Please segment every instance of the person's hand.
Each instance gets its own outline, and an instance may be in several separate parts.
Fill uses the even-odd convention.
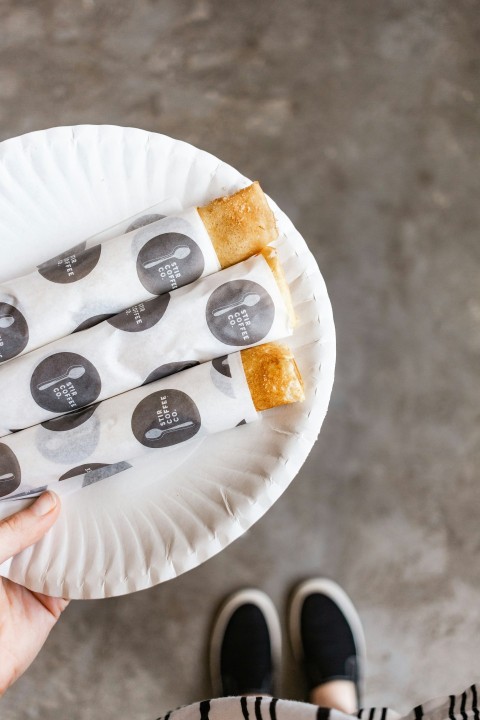
[[[24,672],[34,660],[61,614],[68,604],[65,599],[51,597],[31,591],[7,579],[0,578],[0,697]],[[55,522],[60,512],[60,500],[55,493],[47,492],[42,495],[28,508],[0,522],[0,564],[6,560],[39,540]]]

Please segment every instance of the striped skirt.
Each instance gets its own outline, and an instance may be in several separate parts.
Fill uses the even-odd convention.
[[[354,716],[332,709],[323,708],[303,702],[266,697],[228,697],[202,701],[173,710],[157,720],[353,720],[357,718],[364,720],[433,720],[480,720],[480,714],[477,705],[477,687],[473,685],[459,695],[452,695],[429,701],[415,708],[403,716],[388,708],[363,708]]]

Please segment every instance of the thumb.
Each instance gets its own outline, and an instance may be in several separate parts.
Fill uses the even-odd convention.
[[[48,531],[58,517],[60,510],[60,501],[58,496],[50,491],[44,493],[31,505],[26,509],[20,511],[0,522],[0,564],[36,542]]]

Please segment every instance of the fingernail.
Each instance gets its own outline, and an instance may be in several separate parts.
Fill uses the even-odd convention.
[[[42,494],[35,502],[32,507],[34,514],[38,516],[43,516],[49,513],[57,504],[56,495],[48,491]]]

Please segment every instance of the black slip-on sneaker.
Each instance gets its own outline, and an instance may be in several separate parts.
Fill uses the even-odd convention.
[[[280,623],[276,609],[269,597],[261,591],[254,589],[244,589],[228,597],[219,610],[215,619],[210,641],[210,666],[212,685],[215,696],[258,694],[273,695],[275,678],[279,667],[281,651],[281,632]]]
[[[293,653],[296,660],[303,668],[309,692],[317,686],[333,680],[349,680],[355,684],[359,708],[363,694],[363,682],[366,660],[366,650],[364,633],[360,619],[351,601],[341,587],[331,580],[322,578],[314,578],[299,584],[292,593],[289,612],[289,630]]]

